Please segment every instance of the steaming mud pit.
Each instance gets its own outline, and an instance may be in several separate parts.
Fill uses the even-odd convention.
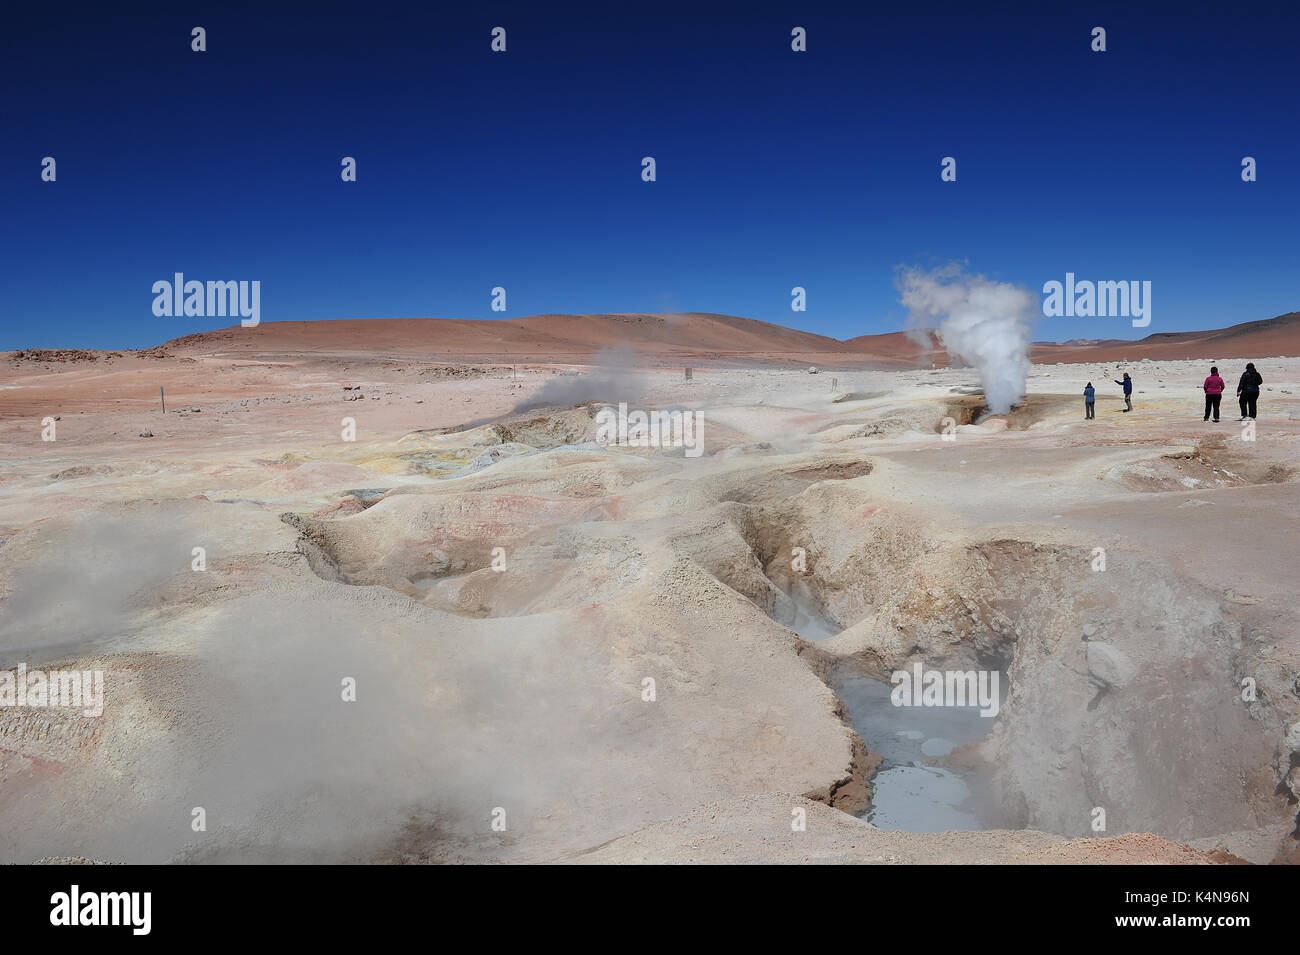
[[[1236,481],[1212,482],[1220,461],[1185,385],[1203,363],[1143,363],[1133,415],[1104,391],[1090,423],[1074,396],[1108,369],[1058,365],[1031,369],[1032,420],[959,425],[951,442],[933,431],[973,372],[835,370],[840,390],[799,370],[696,367],[689,384],[678,369],[613,375],[585,366],[563,405],[512,412],[542,395],[558,366],[420,381],[354,357],[347,378],[365,382],[364,401],[346,400],[328,360],[280,357],[252,395],[223,392],[221,364],[199,361],[167,395],[204,412],[181,417],[89,399],[72,387],[84,371],[4,370],[0,383],[23,400],[0,409],[0,668],[103,670],[106,707],[97,720],[52,707],[0,707],[0,862],[63,856],[128,861],[1209,861],[1216,846],[1259,862],[1294,859],[1300,756],[1300,658],[1290,568],[1296,528],[1297,381],[1300,361],[1261,359],[1269,392],[1253,445],[1221,424]],[[892,671],[915,666],[1001,673],[1005,700],[986,735],[942,710],[903,711],[923,724],[890,724],[880,696]],[[704,414],[704,453],[595,445],[594,409],[622,399],[648,410],[681,406]],[[1197,486],[1139,479],[1150,461],[1196,469]],[[130,394],[136,374],[100,369],[96,394]],[[899,768],[933,774],[933,792],[918,797]],[[40,409],[60,415],[58,441],[40,442]],[[955,779],[977,798],[943,797],[937,786]],[[356,441],[339,440],[344,415],[357,419]]]
[[[972,691],[968,705],[928,707],[895,704],[892,698],[894,684],[868,677],[832,674],[828,682],[843,706],[844,717],[872,754],[880,757],[871,780],[870,804],[857,814],[879,828],[923,832],[995,828],[997,814],[989,799],[987,779],[960,762],[951,767],[941,765],[958,747],[983,740],[992,728],[997,707],[978,708],[978,695]],[[791,611],[788,627],[806,640],[817,642],[834,636],[842,630],[798,582],[787,595]],[[996,685],[989,684],[986,700],[1003,703],[1004,675],[998,672]],[[912,695],[901,690],[899,699],[910,702]]]
[[[899,707],[892,702],[890,685],[870,678],[847,677],[831,683],[855,731],[882,760],[872,779],[871,806],[861,817],[880,828],[924,832],[997,828],[997,809],[990,803],[987,779],[959,763],[952,767],[941,765],[958,747],[984,740],[993,725],[975,706]]]

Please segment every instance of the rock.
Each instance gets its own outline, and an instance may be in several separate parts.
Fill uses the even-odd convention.
[[[1130,682],[1138,670],[1125,654],[1109,644],[1097,642],[1089,642],[1086,653],[1088,669],[1092,677],[1103,685],[1116,688],[1121,688]]]
[[[1300,721],[1291,726],[1287,734],[1286,740],[1286,744],[1290,752],[1300,752]]]
[[[140,432],[139,436],[143,438],[150,438],[154,436],[151,430],[145,429]]]
[[[819,374],[819,369],[815,366],[810,366],[807,370],[807,374]]]
[[[1091,639],[1096,635],[1098,631],[1096,626],[1092,624],[1085,624],[1082,629],[1082,634],[1084,639]]]
[[[326,505],[313,512],[309,517],[319,520],[349,516],[365,509],[364,504],[354,496],[347,496],[339,500]]]
[[[1285,784],[1287,788],[1295,798],[1300,798],[1300,765],[1291,769],[1285,779]]]

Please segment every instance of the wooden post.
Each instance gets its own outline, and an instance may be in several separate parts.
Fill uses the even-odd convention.
[[[165,394],[163,386],[160,385],[160,399],[162,403],[162,413],[165,414]]]

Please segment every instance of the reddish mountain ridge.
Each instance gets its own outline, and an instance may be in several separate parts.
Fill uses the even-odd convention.
[[[1034,360],[1041,362],[1069,362],[1150,358],[1154,360],[1278,357],[1300,355],[1300,312],[1291,312],[1271,319],[1242,323],[1220,329],[1200,331],[1155,333],[1137,341],[1105,340],[1093,342],[1035,343],[1032,354]]]
[[[499,320],[433,319],[350,319],[303,322],[267,322],[253,328],[233,327],[179,337],[158,347],[167,354],[233,357],[386,354],[437,359],[471,358],[488,361],[541,361],[594,359],[611,349],[632,348],[642,356],[674,362],[685,360],[817,360],[827,364],[868,363],[908,366],[948,363],[942,347],[927,348],[903,332],[861,336],[844,341],[751,319],[712,313],[541,315]],[[1151,359],[1242,358],[1300,355],[1300,311],[1273,318],[1205,331],[1156,333],[1137,341],[1109,340],[1033,344],[1032,357],[1036,362],[1077,362]]]

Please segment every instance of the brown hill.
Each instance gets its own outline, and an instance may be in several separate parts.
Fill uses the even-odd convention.
[[[746,318],[705,313],[665,315],[639,314],[578,315],[542,315],[500,320],[425,319],[386,319],[264,323],[252,329],[236,327],[188,335],[160,346],[175,354],[217,354],[232,357],[259,355],[384,353],[487,360],[582,360],[619,347],[631,347],[644,354],[668,359],[768,357],[834,354],[845,348],[835,339]]]
[[[1148,358],[1153,360],[1188,359],[1251,358],[1300,355],[1300,312],[1291,312],[1271,319],[1241,323],[1221,329],[1186,332],[1155,333],[1136,341],[1110,340],[1056,343],[1035,343],[1032,352],[1033,360],[1039,362],[1107,361]]]
[[[256,356],[382,356],[489,361],[579,361],[596,359],[607,350],[630,346],[645,360],[668,362],[703,361],[813,362],[830,365],[859,364],[910,367],[948,364],[942,348],[927,348],[902,332],[860,336],[844,341],[751,319],[711,313],[665,314],[541,315],[499,320],[428,319],[362,319],[265,323],[249,329],[234,327],[184,336],[158,346],[169,354],[252,358]],[[1150,359],[1241,358],[1300,355],[1300,311],[1272,318],[1208,331],[1157,333],[1137,341],[1109,340],[1033,344],[1032,357],[1037,362],[1078,362]]]
[[[945,350],[934,341],[932,336],[930,346],[923,345],[920,337],[912,337],[903,331],[860,336],[846,340],[843,344],[844,348],[866,355],[903,362],[909,365],[927,365],[934,363],[942,366],[947,364],[947,356]]]

